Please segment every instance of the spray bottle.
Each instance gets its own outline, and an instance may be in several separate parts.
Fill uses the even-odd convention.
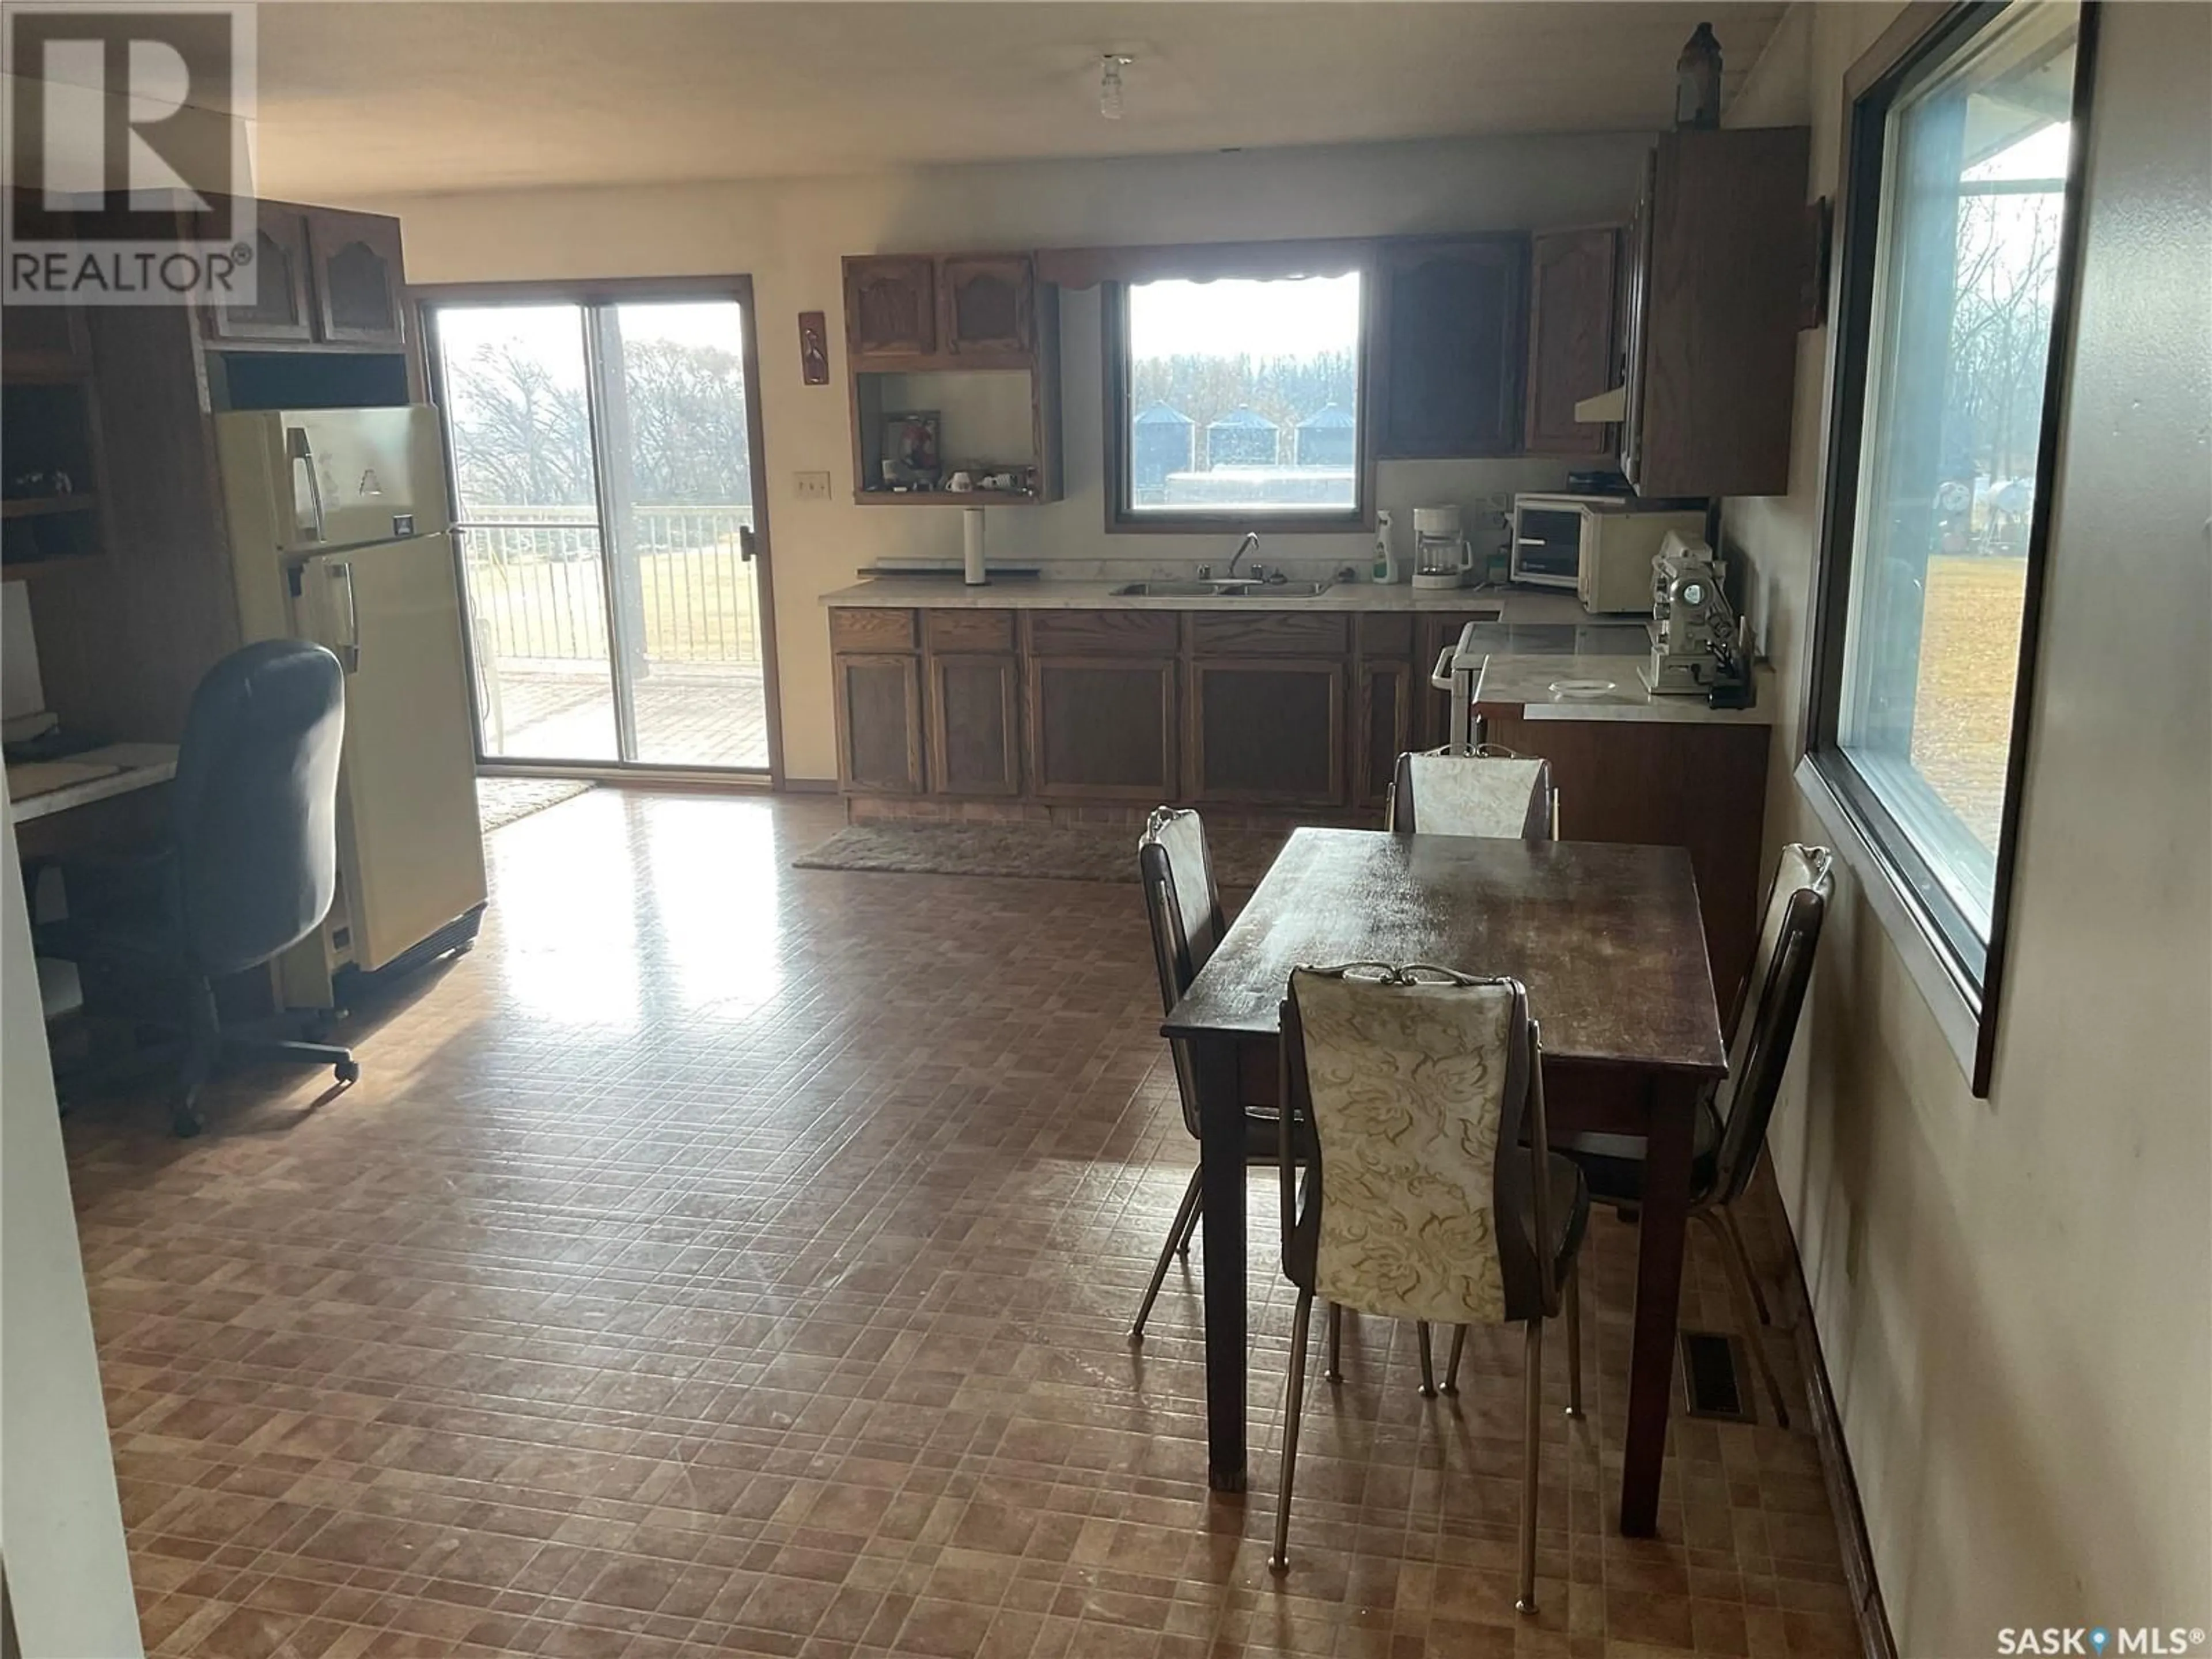
[[[1392,540],[1392,520],[1389,510],[1377,511],[1376,537],[1370,580],[1376,584],[1394,584],[1401,579]]]

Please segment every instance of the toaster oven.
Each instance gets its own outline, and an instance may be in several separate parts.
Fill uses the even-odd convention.
[[[1510,577],[1514,582],[1573,589],[1590,613],[1650,612],[1653,602],[1653,561],[1668,532],[1679,532],[1690,539],[1703,538],[1706,515],[1703,503],[1648,503],[1613,497],[1524,493],[1514,498]]]

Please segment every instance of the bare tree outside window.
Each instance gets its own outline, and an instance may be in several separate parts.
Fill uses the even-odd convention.
[[[2025,5],[1990,28],[1974,47],[1902,93],[1889,110],[1856,519],[1858,527],[1837,730],[1838,742],[1975,930],[1987,935],[2004,802],[2065,205],[2076,15],[2070,6]]]

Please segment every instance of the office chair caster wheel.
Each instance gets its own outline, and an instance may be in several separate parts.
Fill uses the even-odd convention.
[[[180,1103],[173,1108],[171,1118],[173,1134],[179,1139],[191,1139],[198,1136],[204,1129],[204,1121],[193,1106],[189,1103]]]
[[[360,1066],[356,1060],[348,1059],[336,1062],[333,1066],[334,1076],[337,1081],[343,1084],[352,1084],[358,1081],[361,1074]]]

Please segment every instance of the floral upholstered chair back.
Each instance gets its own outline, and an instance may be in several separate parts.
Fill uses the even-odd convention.
[[[1301,1194],[1287,1163],[1284,1168],[1285,1269],[1295,1284],[1328,1301],[1376,1316],[1455,1324],[1526,1320],[1556,1308],[1556,1296],[1533,1241],[1549,1235],[1523,1127],[1540,1130],[1540,1048],[1522,987],[1515,980],[1476,978],[1436,968],[1356,964],[1294,970],[1281,1013],[1285,1109],[1296,1124],[1311,1123],[1310,1166]]]
[[[1398,832],[1546,840],[1553,838],[1551,773],[1545,760],[1500,756],[1409,753],[1400,756],[1390,798],[1389,829]]]
[[[1152,812],[1139,845],[1140,874],[1149,919],[1164,1013],[1170,1012],[1212,953],[1225,927],[1200,816],[1194,811],[1162,807]],[[1178,1041],[1170,1043],[1187,1126],[1194,1137],[1199,1133],[1194,1085],[1186,1044]]]

